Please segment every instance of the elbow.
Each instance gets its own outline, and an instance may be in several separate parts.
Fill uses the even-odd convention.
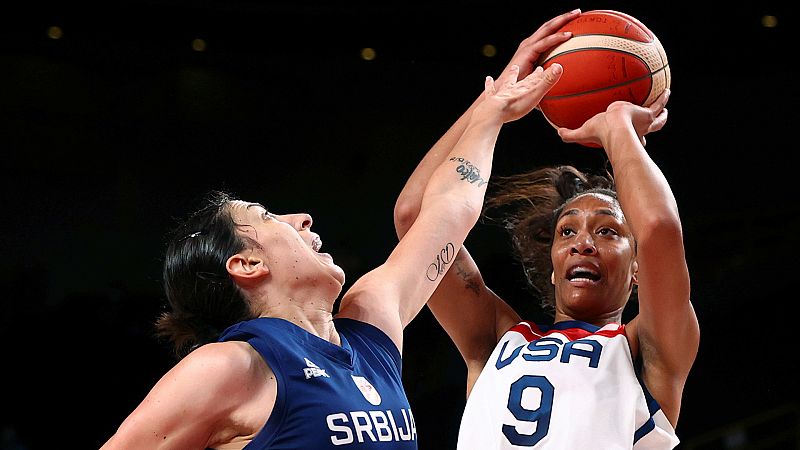
[[[670,243],[670,245],[679,244],[682,246],[683,236],[681,224],[677,215],[666,215],[662,216],[651,216],[644,224],[639,226],[636,234],[637,242],[641,245],[654,240],[664,243]]]
[[[478,221],[480,217],[482,210],[482,204],[474,201],[466,200],[461,206],[459,213],[460,220],[464,223],[470,224],[470,227],[474,226]]]
[[[434,217],[442,227],[452,230],[462,230],[465,235],[475,226],[479,219],[481,214],[481,203],[472,199],[467,199],[461,198],[457,199],[447,196],[441,196],[424,205],[424,214],[428,218]]]
[[[421,203],[405,197],[401,194],[395,204],[393,216],[396,233],[401,240],[419,218],[420,214],[438,214],[440,219],[452,226],[458,226],[466,224],[469,228],[473,227],[478,221],[482,212],[482,199],[458,197],[449,193],[426,193]]]
[[[398,199],[395,205],[393,215],[395,228],[398,238],[402,238],[411,227],[416,220],[420,210],[420,206],[418,203],[408,200],[401,195]]]

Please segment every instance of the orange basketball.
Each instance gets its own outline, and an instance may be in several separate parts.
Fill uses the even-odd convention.
[[[545,68],[557,62],[563,66],[564,70],[561,78],[540,103],[539,108],[549,123],[555,127],[578,128],[589,118],[605,110],[610,103],[621,100],[644,106],[651,104],[662,92],[670,86],[671,76],[666,54],[659,40],[644,24],[632,16],[613,10],[593,10],[585,12],[562,27],[559,31],[572,31],[573,37],[542,55],[538,63]]]

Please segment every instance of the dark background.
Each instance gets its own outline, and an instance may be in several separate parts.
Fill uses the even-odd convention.
[[[0,394],[0,449],[98,448],[174,361],[167,346],[152,337],[152,323],[161,310],[160,263],[164,233],[210,188],[226,188],[279,212],[309,212],[326,248],[349,275],[347,285],[384,260],[396,241],[392,223],[393,202],[418,160],[481,91],[484,75],[497,75],[521,41],[546,20],[570,9],[616,9],[636,16],[658,35],[668,54],[673,77],[668,127],[648,139],[648,150],[672,184],[682,215],[695,306],[702,330],[700,353],[686,386],[678,434],[688,448],[799,448],[795,335],[800,222],[796,186],[797,81],[790,68],[797,48],[795,17],[789,9],[764,1],[728,6],[633,2],[446,2],[295,2],[139,0],[100,5],[30,1],[2,15],[0,90],[0,204],[3,210],[0,238],[0,330],[3,379]],[[415,414],[421,450],[453,448],[464,400],[465,370],[456,349],[426,309],[406,331],[404,378]],[[597,150],[563,144],[537,111],[505,127],[497,144],[494,174],[508,174],[550,163],[571,163],[588,169],[602,160]],[[510,259],[504,231],[490,224],[479,224],[467,242],[490,285],[529,319],[542,317],[524,288],[520,268]],[[191,50],[194,38],[206,39],[205,52]],[[481,55],[484,43],[497,47],[495,58]],[[762,27],[765,14],[777,17],[778,27]],[[359,57],[365,46],[376,50],[374,61]],[[62,27],[61,39],[47,37],[50,26]]]

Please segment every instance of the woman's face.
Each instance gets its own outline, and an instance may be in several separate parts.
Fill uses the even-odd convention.
[[[235,201],[231,205],[231,213],[240,233],[260,244],[254,251],[260,252],[269,268],[273,280],[283,280],[287,283],[298,283],[319,282],[321,278],[331,278],[338,283],[339,290],[344,285],[345,275],[342,269],[335,264],[330,254],[320,252],[322,242],[318,234],[311,231],[312,219],[310,215],[302,213],[281,215],[270,213],[261,204]]]
[[[619,204],[608,195],[593,193],[579,196],[566,205],[557,220],[551,254],[553,269],[552,281],[555,287],[556,313],[569,318],[591,322],[597,322],[606,319],[618,321],[630,295],[636,275],[635,248],[634,240]]]

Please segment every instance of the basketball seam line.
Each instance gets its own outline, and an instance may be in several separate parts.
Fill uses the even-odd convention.
[[[611,52],[624,53],[635,57],[644,62],[644,58],[634,53],[632,53],[623,49],[617,49],[608,47],[596,46],[590,47],[581,47],[568,50],[555,54],[550,54],[542,63],[542,65],[557,57],[571,53],[592,50],[606,50]],[[637,43],[650,45],[653,43],[643,43],[643,42],[611,35],[603,35],[597,34],[597,36],[608,36],[615,37],[632,42],[637,42]],[[663,59],[660,54],[659,55],[659,59]],[[582,36],[593,36],[591,35],[579,35]]]
[[[573,38],[577,37],[592,36],[606,36],[619,39],[630,41],[642,44],[654,44],[655,39],[648,42],[646,41],[641,41],[633,38],[606,33],[587,33],[583,34],[573,34]]]
[[[614,85],[606,86],[601,88],[584,91],[579,93],[559,95],[553,96],[545,96],[542,100],[549,100],[560,99],[589,94],[599,92],[606,90],[624,86],[641,80],[646,78],[650,78],[654,75],[666,69],[670,65],[666,63],[666,65],[647,75],[639,77],[620,83]]]

